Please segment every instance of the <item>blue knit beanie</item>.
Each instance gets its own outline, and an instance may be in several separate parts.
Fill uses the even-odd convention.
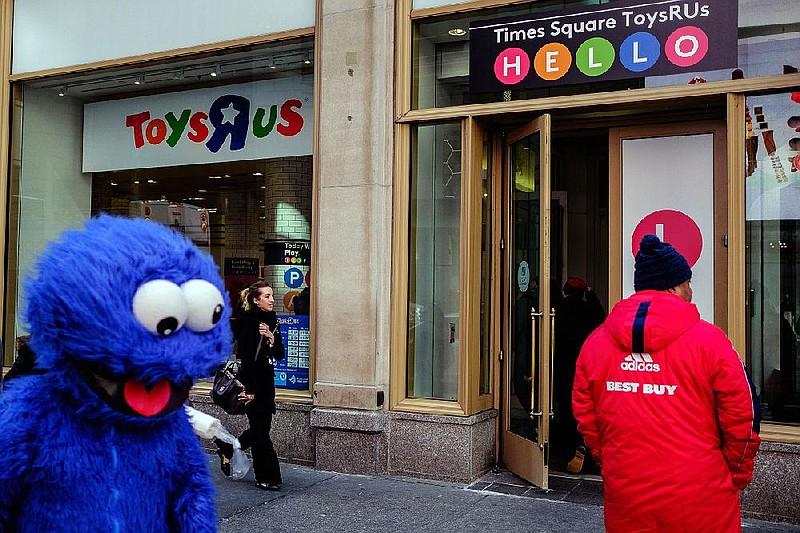
[[[651,290],[666,290],[677,286],[692,278],[692,272],[685,258],[668,243],[661,242],[656,235],[645,235],[641,240],[639,252],[635,255],[634,291]]]

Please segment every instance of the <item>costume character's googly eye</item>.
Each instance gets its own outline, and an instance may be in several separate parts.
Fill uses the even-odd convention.
[[[141,285],[134,295],[132,303],[133,313],[137,320],[150,332],[162,336],[169,336],[179,330],[186,321],[190,310],[184,293],[178,285],[166,280],[152,280]]]
[[[200,279],[192,279],[180,285],[188,305],[188,317],[186,323],[187,328],[196,332],[204,332],[213,328],[220,321],[225,306],[223,296],[215,286],[207,281]]]

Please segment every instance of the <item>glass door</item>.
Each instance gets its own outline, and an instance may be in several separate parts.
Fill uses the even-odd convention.
[[[550,304],[550,197],[550,115],[544,114],[526,125],[507,134],[505,142],[505,204],[508,208],[504,256],[506,276],[505,293],[508,297],[505,334],[506,358],[503,373],[504,388],[501,445],[503,462],[510,471],[542,488],[548,488],[548,464],[550,423],[553,411],[551,394],[552,382],[553,314]]]

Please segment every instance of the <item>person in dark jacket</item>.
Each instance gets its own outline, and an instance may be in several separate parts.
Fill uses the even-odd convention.
[[[562,287],[563,298],[555,304],[554,389],[553,394],[558,406],[557,417],[553,429],[557,444],[564,452],[566,457],[571,458],[566,469],[572,473],[580,473],[583,468],[587,451],[577,428],[577,424],[572,411],[572,392],[576,364],[581,347],[586,339],[603,321],[606,315],[605,310],[596,294],[583,279],[576,277],[569,277]]]
[[[29,345],[30,336],[21,336],[16,338],[15,343],[17,351],[17,357],[9,370],[3,378],[3,382],[6,383],[15,378],[26,375],[43,373],[43,371],[37,367],[35,356]]]
[[[242,449],[251,448],[257,487],[266,490],[279,490],[282,483],[279,461],[270,436],[272,417],[276,411],[274,373],[274,362],[282,360],[285,354],[274,306],[273,288],[265,280],[258,280],[240,293],[241,306],[232,327],[237,344],[237,357],[242,361],[237,377],[245,387],[242,397],[246,400],[246,413],[250,425],[239,438]],[[233,451],[230,445],[217,440],[223,473],[230,474],[229,462]]]

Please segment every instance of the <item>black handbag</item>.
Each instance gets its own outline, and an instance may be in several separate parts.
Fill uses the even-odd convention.
[[[238,369],[238,363],[230,360],[225,366],[221,368],[216,372],[212,389],[210,394],[212,401],[223,409],[226,413],[234,415],[245,414],[245,401],[239,398],[239,394],[244,392],[245,388],[242,384],[236,377],[235,373]]]

